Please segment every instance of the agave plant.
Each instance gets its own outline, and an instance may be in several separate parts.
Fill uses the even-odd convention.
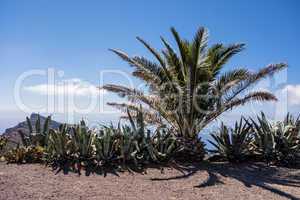
[[[287,125],[279,121],[276,125],[277,129],[275,135],[276,150],[278,151],[278,161],[285,165],[293,165],[297,164],[297,161],[300,157],[299,155],[300,151],[300,133],[298,128],[298,132],[294,130],[297,130],[296,126],[291,125]]]
[[[29,131],[29,133],[28,135],[26,134],[21,130],[18,131],[22,141],[22,143],[25,147],[32,146],[38,146],[45,147],[48,139],[49,127],[49,126],[51,122],[51,116],[48,116],[45,121],[43,125],[41,123],[41,119],[39,114],[35,123],[35,126],[33,126],[31,121],[29,117],[26,117],[26,120]]]
[[[43,162],[44,152],[47,143],[49,130],[49,125],[51,120],[51,116],[47,117],[43,125],[41,124],[41,120],[40,115],[38,115],[34,126],[33,126],[31,121],[28,117],[26,118],[27,124],[29,130],[29,134],[25,134],[22,130],[18,130],[18,132],[21,138],[22,144],[22,146],[18,144],[11,150],[5,155],[7,162],[12,163],[32,163]]]
[[[134,110],[135,112],[134,116],[133,117],[128,108],[127,109],[127,115],[130,122],[132,131],[134,136],[136,145],[139,149],[137,153],[137,155],[141,158],[142,158],[142,156],[144,161],[149,162],[152,160],[156,160],[153,147],[151,142],[151,138],[150,131],[145,129],[145,123],[143,110],[141,106],[141,104],[139,109]]]
[[[67,124],[63,124],[58,128],[60,129],[56,130],[50,129],[47,143],[46,156],[47,163],[51,165],[55,168],[63,169],[65,170],[69,168],[69,166],[74,164],[74,160],[73,156],[74,150],[74,146],[71,139],[71,133],[70,135],[71,128],[66,125]]]
[[[152,143],[154,151],[153,152],[155,155],[156,160],[154,161],[162,163],[164,162],[168,162],[174,159],[175,159],[175,155],[176,153],[181,151],[182,149],[178,144],[176,137],[169,131],[164,129],[162,130],[157,130],[155,135],[152,138]]]
[[[244,68],[240,69],[235,69],[221,74],[223,68],[233,56],[244,49],[245,44],[236,44],[228,45],[218,44],[208,47],[207,42],[208,33],[206,29],[202,27],[196,32],[193,42],[181,38],[175,29],[171,27],[171,31],[175,39],[179,52],[178,54],[165,39],[161,38],[163,44],[165,48],[162,52],[162,54],[157,51],[141,38],[137,38],[150,52],[156,58],[156,62],[140,56],[131,57],[119,50],[113,49],[111,50],[134,68],[132,75],[140,79],[146,83],[149,89],[146,93],[137,89],[122,86],[110,84],[103,86],[104,89],[118,94],[122,97],[127,97],[130,102],[121,104],[115,103],[108,103],[124,111],[128,108],[133,108],[138,109],[138,104],[142,104],[144,108],[145,119],[157,125],[166,124],[176,133],[177,138],[184,138],[180,140],[186,147],[191,146],[197,147],[198,149],[190,148],[194,155],[200,155],[203,150],[203,145],[199,140],[198,134],[207,125],[223,113],[236,107],[252,101],[267,101],[276,100],[276,98],[272,93],[261,91],[256,91],[248,93],[246,89],[261,80],[285,68],[287,64],[273,64],[263,68],[256,72],[252,72]]]
[[[296,162],[299,153],[300,147],[300,139],[299,130],[296,125],[295,121],[290,120],[292,119],[288,114],[285,120],[281,122],[272,123],[268,121],[264,113],[260,113],[262,115],[257,117],[257,122],[251,118],[252,124],[252,128],[255,134],[255,146],[257,154],[261,156],[266,162],[271,163],[280,163],[288,165]]]
[[[136,139],[134,140],[135,142],[136,150],[133,154],[138,156],[137,158],[141,159],[143,156],[143,162],[147,162],[162,163],[167,162],[173,159],[175,154],[185,148],[179,149],[177,139],[172,132],[163,126],[157,128],[153,135],[149,130],[145,130],[146,124],[145,126],[144,113],[142,107],[140,106],[139,110],[135,110],[135,117],[132,117],[128,109],[127,114],[128,118],[131,123],[131,126]],[[133,120],[136,119],[136,121]]]
[[[213,140],[208,141],[215,149],[210,151],[216,154],[226,160],[233,162],[237,162],[245,160],[249,156],[253,150],[251,145],[253,138],[250,131],[251,127],[245,118],[241,118],[239,122],[235,122],[234,128],[230,128],[222,123],[220,129],[214,133],[210,134]]]
[[[293,130],[292,130],[295,134],[299,134],[298,133],[300,130],[300,116],[299,114],[297,118],[296,118],[292,115],[289,113],[288,112],[283,121],[283,123],[286,127],[287,126],[292,126]]]
[[[93,163],[94,148],[93,144],[94,146],[95,135],[91,129],[90,131],[83,120],[82,120],[79,125],[76,126],[72,128],[72,136],[71,134],[72,145],[74,148],[75,157],[79,173],[82,166],[87,167]]]
[[[120,157],[119,157],[122,161],[123,166],[124,166],[129,163],[130,164],[133,160],[133,162],[137,167],[139,165],[139,161],[143,158],[139,154],[141,150],[140,151],[140,146],[136,137],[136,135],[134,131],[133,132],[129,125],[125,125],[120,128],[119,126],[119,132],[120,134],[119,141],[118,145],[120,150]]]
[[[268,163],[273,161],[276,160],[277,155],[275,138],[276,128],[276,127],[271,124],[267,119],[264,113],[261,113],[261,116],[257,116],[257,122],[251,118],[250,119],[252,122],[252,128],[255,134],[255,142],[256,154],[261,155],[264,160],[268,162]]]
[[[101,129],[99,134],[98,137],[96,137],[95,141],[96,157],[97,162],[102,166],[106,166],[111,164],[117,160],[118,159],[117,150],[118,146],[117,148],[118,141],[116,140],[115,129],[112,127],[103,127],[103,129]]]

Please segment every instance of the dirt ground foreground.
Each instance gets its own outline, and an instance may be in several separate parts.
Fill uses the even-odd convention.
[[[7,165],[1,162],[0,167],[0,200],[50,199],[72,200],[83,199],[131,199],[129,200],[141,199],[151,200],[162,199],[236,199],[300,199],[300,170],[275,167],[268,167],[262,164],[245,164],[236,166],[228,164],[204,164],[201,166],[191,168],[183,173],[174,169],[166,168],[163,173],[158,169],[148,169],[146,174],[137,173],[133,174],[127,172],[115,174],[109,174],[105,177],[101,175],[93,174],[89,176],[83,175],[79,176],[73,173],[66,175],[62,173],[55,174],[52,170],[41,165]]]

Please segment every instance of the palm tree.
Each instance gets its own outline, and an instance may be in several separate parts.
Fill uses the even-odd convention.
[[[173,129],[178,137],[188,139],[196,139],[203,128],[223,113],[236,107],[252,101],[277,101],[276,97],[271,93],[263,91],[248,92],[246,89],[263,79],[287,67],[284,63],[268,65],[257,72],[252,72],[245,68],[235,69],[221,73],[221,70],[232,57],[244,49],[245,44],[233,44],[229,45],[215,44],[210,47],[207,46],[208,31],[201,26],[196,33],[193,40],[189,41],[181,38],[175,29],[171,27],[171,31],[175,39],[179,53],[178,54],[162,36],[161,40],[165,48],[159,53],[141,38],[137,38],[150,52],[155,57],[156,61],[150,60],[144,57],[137,56],[131,57],[119,50],[113,49],[109,49],[112,51],[134,68],[132,75],[144,81],[147,85],[147,93],[136,89],[118,85],[110,84],[103,86],[104,89],[118,94],[122,97],[127,97],[130,103],[108,103],[124,111],[128,108],[139,110],[138,103],[144,106],[143,111],[148,121],[157,124],[166,124]]]

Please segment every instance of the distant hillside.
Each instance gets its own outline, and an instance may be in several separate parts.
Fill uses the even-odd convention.
[[[7,137],[9,140],[10,141],[17,143],[18,143],[22,140],[21,139],[19,135],[18,130],[22,130],[25,134],[28,134],[29,132],[28,126],[26,120],[22,122],[21,122],[17,125],[13,127],[6,129],[4,133],[3,132],[3,136]],[[38,117],[38,114],[34,113],[32,113],[30,117],[30,120],[33,126],[34,126],[36,121]],[[57,129],[60,125],[61,123],[51,120],[49,127],[50,128]],[[40,115],[41,123],[43,125],[46,119],[46,117]]]

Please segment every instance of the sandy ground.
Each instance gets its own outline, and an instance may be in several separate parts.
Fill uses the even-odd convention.
[[[69,200],[86,199],[144,199],[148,200],[167,199],[239,199],[300,199],[300,170],[274,167],[268,167],[262,164],[245,164],[237,166],[228,164],[203,164],[200,166],[190,168],[183,173],[177,170],[166,168],[163,173],[158,169],[148,169],[146,174],[137,173],[133,174],[127,172],[115,174],[109,174],[105,177],[101,175],[93,174],[88,176],[71,173],[67,175],[60,173],[56,174],[50,169],[40,165],[7,165],[2,163],[0,166],[0,200],[53,199]]]

